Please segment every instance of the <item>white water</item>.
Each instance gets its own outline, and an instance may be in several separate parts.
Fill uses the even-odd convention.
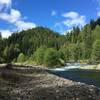
[[[78,69],[83,66],[85,66],[79,63],[67,63],[65,67],[57,68],[50,69],[50,70],[55,71],[64,71],[72,69]]]

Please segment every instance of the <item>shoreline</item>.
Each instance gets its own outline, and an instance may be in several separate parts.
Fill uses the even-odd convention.
[[[47,69],[41,68],[40,67],[28,66],[24,67],[27,69],[19,69],[24,66],[17,66],[13,69],[7,70],[7,72],[8,78],[11,78],[11,76],[9,77],[9,74],[16,75],[15,72],[20,73],[18,77],[17,76],[18,80],[17,82],[13,82],[12,80],[7,80],[6,78],[2,79],[0,79],[0,100],[90,100],[88,99],[95,100],[100,100],[97,98],[100,98],[100,89],[97,87],[92,85],[88,85],[84,83],[77,82],[67,79],[62,78],[55,75],[51,74],[47,72]],[[1,70],[0,70],[1,73],[3,71]],[[17,67],[19,68],[16,69],[16,67]],[[29,67],[29,69],[26,68]],[[11,72],[15,71],[14,72],[14,73]],[[6,99],[9,98],[11,99]]]

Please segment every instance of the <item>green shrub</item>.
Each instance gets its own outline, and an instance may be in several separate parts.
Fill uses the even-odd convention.
[[[63,55],[60,51],[58,51],[52,48],[48,48],[45,53],[44,58],[44,63],[45,65],[50,67],[55,66],[61,66],[64,62],[62,54]]]
[[[41,46],[41,47],[37,49],[34,55],[34,61],[38,64],[43,64],[45,52],[47,48],[46,46]]]
[[[22,53],[20,53],[17,59],[17,62],[22,63],[26,61],[26,58],[24,54]]]
[[[34,64],[34,55],[33,54],[29,57],[28,58],[26,62],[28,64]]]
[[[36,62],[34,63],[41,64],[42,64],[46,66],[52,66],[50,67],[55,66],[61,66],[65,64],[65,62],[64,58],[65,58],[62,52],[61,51],[57,51],[57,50],[52,48],[48,48],[44,46],[41,46],[41,47],[37,49],[34,55],[34,58],[32,55],[31,59],[32,59]]]

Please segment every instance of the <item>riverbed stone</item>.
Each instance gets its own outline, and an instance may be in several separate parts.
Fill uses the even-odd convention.
[[[12,68],[14,69],[7,69],[7,76],[9,71],[10,70],[10,75],[17,75],[13,73],[15,71],[19,76],[19,82],[8,80],[5,78],[0,79],[0,100],[100,100],[100,90],[99,88],[92,85],[82,84],[84,83],[77,82],[70,80],[62,78],[52,74],[49,74],[47,71],[47,69],[45,69],[37,67],[37,68],[33,66],[29,67],[19,66],[16,65],[16,66]],[[0,73],[5,70],[0,69]],[[11,74],[12,73],[14,74]]]

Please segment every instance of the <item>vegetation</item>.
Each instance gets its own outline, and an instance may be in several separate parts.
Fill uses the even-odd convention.
[[[33,60],[38,64],[42,64],[48,66],[56,66],[56,65],[58,66],[61,65],[59,66],[64,65],[64,58],[63,53],[60,53],[62,52],[55,50],[57,49],[52,48],[48,48],[45,46],[41,46],[43,47],[38,48],[34,54],[34,59]]]
[[[17,59],[17,62],[22,63],[26,61],[26,58],[24,54],[22,53],[20,53]]]
[[[95,63],[99,63],[100,61],[100,40],[96,40],[93,45],[92,55],[92,59]]]
[[[64,65],[64,63],[63,54],[60,54],[62,53],[52,48],[48,48],[45,53],[44,58],[44,64],[47,66],[52,66],[50,67],[54,66],[58,66],[61,65],[59,66]]]
[[[39,27],[33,29],[25,30],[27,31],[22,31],[17,33],[13,33],[10,37],[6,39],[2,38],[1,33],[0,35],[0,63],[13,62],[26,62],[30,63],[34,62],[38,64],[42,64],[48,66],[64,65],[64,61],[68,62],[72,61],[76,62],[77,61],[86,61],[89,63],[100,63],[100,19],[99,17],[96,21],[92,20],[91,20],[89,24],[85,25],[84,27],[80,29],[79,27],[74,27],[72,31],[70,32],[66,32],[66,35],[62,35],[51,30],[47,28]]]
[[[37,64],[43,64],[44,62],[44,57],[47,47],[43,46],[39,47],[41,48],[38,48],[34,54],[34,59]]]

